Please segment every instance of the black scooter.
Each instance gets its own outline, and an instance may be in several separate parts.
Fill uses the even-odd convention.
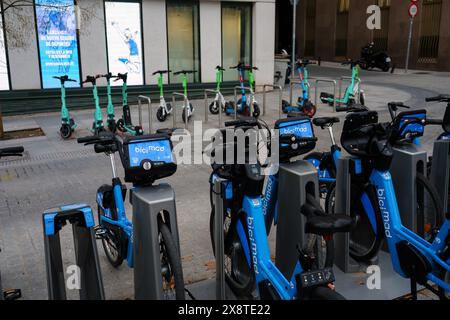
[[[363,70],[373,69],[376,68],[380,69],[385,72],[389,71],[392,65],[392,60],[388,53],[384,51],[375,52],[374,47],[374,43],[370,43],[370,44],[362,48],[361,53],[361,60],[360,58],[361,63],[360,65]]]

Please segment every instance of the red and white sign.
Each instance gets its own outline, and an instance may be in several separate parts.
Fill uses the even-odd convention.
[[[415,3],[418,1],[414,1],[410,4],[408,12],[410,17],[413,18],[415,18],[417,16],[418,12],[418,5]]]

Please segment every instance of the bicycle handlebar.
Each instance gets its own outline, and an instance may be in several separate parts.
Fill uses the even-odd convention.
[[[439,126],[443,125],[443,120],[435,119],[427,119],[426,121],[426,125],[439,125]]]
[[[254,127],[259,125],[259,124],[258,120],[254,119],[239,119],[241,120],[236,120],[225,122],[225,127],[240,127],[247,126]]]
[[[18,156],[22,156],[23,151],[24,153],[24,148],[23,146],[19,146],[17,147],[11,147],[0,149],[0,158],[5,157]]]
[[[433,97],[429,97],[424,100],[427,102],[445,102],[450,103],[450,95],[440,95]]]

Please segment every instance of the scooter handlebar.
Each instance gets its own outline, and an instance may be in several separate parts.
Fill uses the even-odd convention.
[[[153,71],[152,75],[163,74],[171,73],[173,71],[171,70],[159,70],[154,72]]]

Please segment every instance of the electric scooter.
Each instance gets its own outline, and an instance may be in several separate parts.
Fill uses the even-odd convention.
[[[168,74],[172,71],[170,70],[157,70],[159,71],[155,71],[152,75],[154,75],[159,74],[158,79],[158,87],[160,90],[160,105],[157,111],[157,118],[160,122],[164,122],[168,116],[172,113],[172,105],[169,103],[167,103],[164,97],[163,83],[164,79],[164,74]]]
[[[216,95],[214,100],[209,106],[209,110],[213,115],[217,115],[219,112],[219,107],[221,107],[223,112],[228,108],[232,108],[232,107],[229,102],[226,101],[221,92],[221,86],[223,79],[223,71],[225,71],[224,67],[218,66],[216,68]]]
[[[138,126],[134,126],[132,123],[131,113],[130,108],[128,104],[127,81],[127,73],[123,74],[118,73],[115,81],[123,80],[122,90],[123,107],[123,113],[122,118],[118,120],[116,124],[118,130],[122,132],[126,132],[134,136],[143,135],[143,131],[142,127]]]
[[[365,106],[365,97],[364,93],[360,88],[359,67],[361,63],[361,60],[349,60],[341,64],[344,65],[350,65],[352,70],[352,76],[351,81],[345,92],[344,96],[342,98],[338,97],[336,100],[337,107],[336,110],[342,112],[348,111],[350,107],[356,103],[356,99],[359,93],[359,104]],[[335,98],[333,94],[322,92],[320,96],[322,103],[328,104],[333,107],[334,100]]]
[[[182,71],[175,72],[174,75],[178,75],[182,74],[182,80],[183,92],[186,98],[185,106],[184,106],[182,115],[182,119],[185,124],[192,117],[194,112],[194,108],[190,102],[189,103],[188,95],[188,91],[187,86],[188,82],[187,75],[196,73],[198,71],[188,70],[180,70]]]
[[[103,120],[103,116],[99,101],[98,91],[96,83],[97,79],[101,78],[100,74],[95,76],[87,76],[85,81],[81,82],[84,84],[85,83],[91,83],[93,86],[93,95],[95,106],[94,119],[91,130],[94,135],[96,135],[101,132],[105,130]]]
[[[296,65],[301,83],[302,95],[298,99],[297,106],[291,106],[290,103],[285,100],[282,101],[282,109],[285,114],[292,113],[300,113],[305,115],[311,118],[313,118],[317,111],[316,107],[310,100],[310,93],[309,74],[307,66],[316,63],[306,59],[296,61]]]
[[[75,80],[71,79],[66,75],[59,77],[55,76],[52,78],[60,80],[61,86],[61,123],[60,134],[63,139],[69,139],[77,126],[73,118],[70,117],[69,109],[67,107],[66,103],[66,99],[65,82],[78,82]]]
[[[254,93],[254,86],[255,82],[254,75],[253,71],[259,68],[251,66],[240,62],[239,64],[233,67],[230,67],[230,69],[237,69],[239,74],[239,78],[241,89],[241,98],[238,100],[236,108],[237,108],[237,113],[241,114],[245,116],[250,116],[250,106],[253,106],[253,117],[258,118],[260,114],[260,109]],[[247,98],[245,90],[244,75],[244,71],[248,71],[249,82],[250,92],[250,98]],[[230,116],[235,114],[235,108],[234,103],[230,103],[225,109],[225,113]]]
[[[107,111],[107,126],[109,130],[110,131],[114,133],[116,132],[117,128],[116,124],[114,107],[112,99],[111,80],[111,79],[116,78],[110,71],[109,73],[101,76],[102,78],[106,78],[107,84],[107,96],[108,100]]]

